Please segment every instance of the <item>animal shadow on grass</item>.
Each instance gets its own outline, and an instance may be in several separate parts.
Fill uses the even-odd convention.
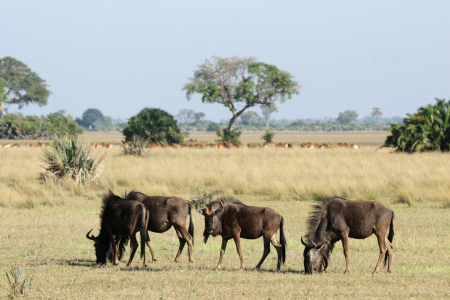
[[[255,271],[263,273],[280,273],[300,274],[305,274],[305,272],[303,271],[298,270],[290,268],[286,269],[283,269],[279,271],[278,271],[275,269],[262,269],[258,270],[254,269],[250,269],[247,271]]]

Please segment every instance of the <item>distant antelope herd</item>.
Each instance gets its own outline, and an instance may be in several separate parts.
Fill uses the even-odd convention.
[[[242,146],[236,143],[225,142],[204,144],[202,143],[190,143],[176,144],[174,143],[168,144],[151,142],[146,144],[146,148],[198,148],[202,149],[211,148],[225,148],[229,149],[234,148],[242,148]],[[313,149],[314,148],[320,149],[327,148],[349,148],[358,149],[361,147],[357,144],[339,143],[337,144],[333,143],[315,144],[311,142],[306,143],[302,143],[301,148]],[[292,148],[294,147],[292,143],[278,143],[268,142],[270,143],[256,144],[248,143],[247,147],[252,149],[259,148]],[[108,149],[113,147],[113,142],[108,143],[104,142],[100,143],[92,142],[90,147],[97,148],[101,146]],[[34,148],[34,147],[49,146],[50,142],[38,142],[36,143],[26,142],[25,145]],[[0,147],[7,148],[17,148],[22,146],[17,143],[11,145],[10,143],[5,143]],[[121,144],[124,146],[131,147],[133,142],[128,141]]]
[[[148,148],[196,148],[204,149],[209,148],[242,148],[242,146],[236,143],[225,142],[204,144],[202,143],[189,143],[177,144],[173,143],[169,144],[159,143],[151,142],[153,143],[147,143],[146,146]],[[354,143],[350,144],[346,143],[340,143],[336,144],[332,143],[316,144],[310,142],[301,144],[301,148],[315,148],[319,149],[326,148],[349,148],[358,149],[361,147],[359,145]],[[256,144],[248,143],[247,147],[252,149],[257,148],[292,148],[294,147],[292,143],[276,143],[270,142],[268,143],[260,144]],[[124,143],[121,145],[130,147],[133,143],[129,141]],[[98,148],[98,144],[94,143],[93,142],[93,147],[96,144]]]

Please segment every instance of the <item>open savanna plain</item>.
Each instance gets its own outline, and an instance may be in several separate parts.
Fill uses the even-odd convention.
[[[172,299],[221,299],[386,298],[450,298],[450,155],[440,153],[398,154],[386,149],[375,151],[384,141],[385,134],[338,134],[276,135],[276,142],[294,142],[294,148],[243,149],[151,149],[146,157],[123,156],[119,145],[121,136],[117,134],[88,134],[80,137],[89,142],[115,142],[113,149],[100,148],[95,151],[107,152],[101,179],[85,188],[69,182],[44,184],[38,180],[43,150],[37,148],[0,148],[0,271],[6,272],[10,266],[19,265],[25,267],[26,274],[34,277],[28,298],[116,299],[121,298]],[[202,241],[204,219],[193,210],[195,230],[194,263],[189,265],[186,246],[180,263],[172,263],[179,245],[173,228],[164,234],[149,233],[158,261],[145,268],[137,255],[129,268],[124,260],[117,266],[96,266],[93,243],[84,236],[92,228],[98,234],[101,197],[109,189],[119,194],[135,189],[150,195],[175,195],[189,200],[198,197],[199,193],[220,191],[222,195],[235,196],[248,205],[269,206],[282,214],[285,220],[284,229],[288,245],[286,264],[276,273],[276,252],[273,247],[260,272],[253,270],[263,253],[262,240],[242,240],[246,270],[239,271],[239,260],[233,240],[229,242],[221,271],[215,272],[221,243],[220,237],[210,238],[206,245]],[[393,272],[389,275],[384,268],[375,276],[371,275],[378,257],[378,247],[374,236],[364,240],[350,240],[350,276],[343,275],[345,264],[341,243],[336,244],[328,274],[304,276],[301,236],[306,233],[305,222],[315,200],[334,195],[353,199],[376,200],[382,202],[395,212],[394,262]],[[319,143],[330,142],[359,143],[362,149],[302,149],[297,144],[310,141]],[[0,280],[0,295],[7,296],[9,287],[4,275]],[[244,134],[243,142],[259,142],[261,134]],[[190,133],[200,141],[212,142],[214,135]]]

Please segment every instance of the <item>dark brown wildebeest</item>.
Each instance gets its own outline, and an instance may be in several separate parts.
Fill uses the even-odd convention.
[[[209,204],[203,209],[197,208],[197,212],[201,214],[205,217],[205,221],[204,242],[206,243],[210,234],[214,237],[218,235],[222,235],[222,244],[219,262],[216,268],[216,271],[220,269],[228,240],[232,238],[234,239],[238,253],[240,257],[240,269],[244,269],[244,264],[240,239],[256,239],[263,236],[264,244],[264,252],[262,257],[255,269],[259,269],[267,256],[270,252],[270,242],[275,246],[278,256],[277,270],[280,270],[281,261],[284,265],[286,255],[285,251],[286,247],[286,242],[283,229],[284,218],[273,209],[264,207],[247,206],[238,200],[229,198],[216,200]],[[276,237],[276,231],[280,229],[280,244]]]
[[[322,272],[322,266],[325,267],[323,272],[327,271],[329,261],[335,243],[342,240],[344,254],[346,261],[346,268],[344,274],[349,274],[348,238],[364,239],[374,234],[377,236],[380,252],[379,258],[373,274],[378,272],[381,262],[387,251],[384,263],[389,259],[388,272],[392,271],[393,248],[392,243],[394,235],[393,223],[394,215],[393,211],[389,209],[381,203],[374,201],[353,201],[338,197],[332,197],[324,201],[319,205],[315,206],[307,222],[309,227],[307,236],[309,240],[308,244],[304,242],[302,237],[302,243],[305,247],[304,254],[304,261],[305,273],[309,274]],[[386,234],[389,228],[389,234],[386,239]]]
[[[180,244],[177,255],[174,261],[178,262],[186,242],[188,243],[189,257],[189,263],[194,263],[192,249],[194,233],[194,227],[191,212],[191,205],[185,200],[177,197],[155,196],[148,196],[142,193],[134,191],[132,191],[124,196],[128,200],[136,200],[144,204],[148,211],[150,216],[148,221],[147,230],[158,233],[162,233],[168,230],[174,225]],[[152,260],[157,261],[149,240],[148,244],[152,255]],[[188,214],[190,217],[190,222],[188,230],[186,230],[186,221]],[[122,241],[118,248],[124,249]]]
[[[146,230],[149,218],[149,213],[145,206],[141,202],[125,200],[109,191],[103,198],[103,203],[100,215],[101,223],[100,233],[97,237],[89,235],[92,229],[86,234],[87,238],[95,242],[94,246],[96,251],[97,264],[106,264],[108,254],[112,251],[114,265],[118,265],[117,251],[116,243],[120,242],[122,235],[131,237],[131,246],[132,250],[130,254],[128,265],[130,265],[137,249],[138,244],[136,238],[136,232],[140,231],[141,241],[141,258],[144,257],[144,266],[147,265],[145,254],[145,245],[149,238]]]

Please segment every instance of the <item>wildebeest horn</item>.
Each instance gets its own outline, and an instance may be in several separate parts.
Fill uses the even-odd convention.
[[[301,237],[301,242],[305,247],[309,246],[303,241],[303,237]]]
[[[203,212],[198,206],[198,201],[196,204],[196,210],[199,214],[203,214]]]
[[[316,247],[316,245],[310,238],[309,240],[309,244],[307,244],[303,241],[303,237],[301,237],[301,243],[306,247],[312,247],[310,246]]]
[[[89,236],[89,235],[93,229],[92,229],[86,234],[86,238],[90,239],[91,240],[95,241],[95,237],[93,235]]]

